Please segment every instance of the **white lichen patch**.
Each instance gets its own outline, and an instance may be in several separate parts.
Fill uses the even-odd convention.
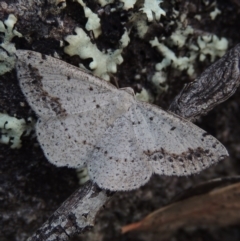
[[[155,18],[158,22],[163,14],[164,17],[166,14],[166,13],[160,6],[160,4],[164,1],[162,0],[145,0],[143,6],[144,7],[139,10],[143,11],[146,15],[147,17],[150,22],[154,20]]]
[[[151,47],[156,47],[158,51],[162,54],[164,58],[160,63],[156,64],[156,71],[152,78],[152,82],[157,86],[159,90],[167,90],[167,88],[159,87],[164,84],[167,78],[165,71],[166,67],[170,66],[180,71],[185,70],[190,77],[194,77],[194,64],[197,60],[204,61],[209,54],[212,63],[217,57],[222,57],[225,53],[228,47],[228,42],[226,38],[219,38],[215,35],[207,35],[205,36],[199,36],[197,39],[197,44],[188,44],[188,56],[179,57],[169,48],[164,43],[160,43],[157,38],[149,42],[153,46]],[[187,35],[192,33],[191,29],[187,28],[186,33],[181,35],[180,36],[179,41],[175,38],[170,37],[171,41],[170,42],[176,46],[181,47],[185,44]],[[175,33],[174,33],[176,38],[176,31]]]
[[[82,185],[91,179],[90,178],[90,177],[88,173],[87,167],[82,168],[76,169],[78,180],[79,178],[79,184]]]
[[[201,21],[202,17],[201,15],[197,14],[193,17],[199,21]]]
[[[133,24],[137,31],[139,37],[143,39],[149,28],[149,26],[147,22],[147,18],[144,14],[140,13],[138,13],[133,15],[131,20]]]
[[[66,1],[67,0],[54,0],[57,2],[55,2],[57,7],[63,9],[67,6]]]
[[[5,22],[0,21],[0,67],[0,75],[1,75],[9,71],[14,68],[15,60],[15,56],[14,54],[16,50],[14,44],[10,41],[16,36],[21,37],[22,35],[18,31],[14,30],[14,26],[17,21],[17,18],[12,14],[8,15],[8,19],[4,21]]]
[[[228,48],[228,40],[225,38],[219,38],[218,36],[214,35],[207,35],[199,37],[198,36],[197,42],[198,48],[199,46],[200,55],[199,57],[200,61],[204,61],[207,55],[209,55],[211,59],[211,63],[212,62],[217,58],[215,57],[222,57],[225,53]],[[191,49],[196,49],[196,46],[191,46]]]
[[[83,59],[92,59],[92,61],[89,65],[89,68],[92,70],[93,74],[98,76],[106,80],[110,80],[109,74],[117,72],[117,66],[123,62],[122,53],[123,49],[127,46],[130,40],[126,29],[120,41],[118,49],[111,49],[99,50],[96,44],[92,43],[89,37],[83,29],[77,27],[75,30],[76,35],[69,35],[64,39],[70,44],[65,47],[64,51],[71,56],[75,55],[79,55]],[[134,11],[128,21],[134,26],[137,31],[140,38],[144,39],[144,37],[148,31],[149,25],[153,22],[160,21],[161,17],[166,15],[166,12],[160,6],[163,2],[163,0],[145,0],[141,2],[134,0],[120,0],[121,3],[117,8],[122,8],[127,11],[133,8],[139,11]],[[87,31],[93,31],[95,39],[101,34],[101,24],[99,16],[92,10],[87,6],[83,0],[75,0],[83,7],[85,15],[88,19],[85,27]],[[112,0],[98,0],[97,2],[103,7],[107,5],[116,2]],[[116,11],[116,6],[114,4],[114,7],[110,9],[111,12]],[[176,10],[174,14],[179,14]],[[131,28],[128,29],[131,31]]]
[[[195,58],[195,55],[191,55],[190,57],[177,57],[174,52],[165,45],[159,42],[157,38],[153,39],[155,40],[150,41],[150,43],[152,47],[156,47],[159,52],[164,56],[164,58],[161,62],[156,65],[156,72],[153,76],[152,79],[153,83],[157,86],[159,86],[159,84],[163,84],[166,80],[167,77],[165,73],[163,72],[166,68],[167,67],[171,65],[172,67],[181,71],[183,70],[187,70],[187,72],[190,76],[193,72],[193,65],[192,63]]]
[[[136,2],[136,0],[119,0],[125,5],[122,7],[126,10],[130,10],[129,9],[133,8]]]
[[[20,148],[21,146],[21,137],[24,133],[24,135],[29,135],[30,133],[34,128],[35,123],[33,122],[31,118],[29,118],[28,123],[29,121],[28,125],[24,119],[18,119],[14,117],[12,117],[6,114],[0,113],[0,143],[5,144],[10,144],[11,149],[12,148]]]
[[[185,26],[187,16],[184,12],[179,16],[178,11],[173,11],[175,15],[174,18],[176,17],[177,27],[173,33],[167,38],[162,38],[160,41],[156,36],[154,40],[150,41],[151,46],[156,48],[160,52],[164,59],[159,63],[156,64],[156,72],[153,74],[152,79],[153,84],[161,91],[166,91],[168,87],[166,83],[167,77],[166,67],[171,66],[171,67],[180,71],[186,70],[187,74],[192,78],[196,77],[195,74],[194,66],[197,60],[204,61],[208,55],[212,62],[218,57],[222,57],[225,53],[228,47],[228,42],[226,38],[220,38],[217,36],[212,34],[208,34],[208,35],[203,32],[197,32],[189,25]],[[177,49],[180,54],[179,56],[175,53]],[[180,50],[184,48],[184,52]],[[198,35],[198,37],[194,36]],[[172,49],[176,49],[173,51]]]
[[[83,7],[86,19],[87,17],[88,19],[88,20],[85,26],[86,30],[91,31],[93,31],[95,39],[96,38],[98,38],[102,31],[101,30],[100,20],[97,14],[93,12],[92,11],[91,9],[87,7],[85,3],[81,0],[77,0],[78,3]]]
[[[110,4],[114,2],[114,0],[98,0],[99,4],[103,7],[108,4]]]
[[[95,44],[92,43],[90,39],[84,31],[79,28],[75,28],[76,35],[67,36],[65,40],[70,44],[64,48],[64,51],[71,56],[75,55],[79,55],[83,59],[93,58],[93,61],[89,65],[90,69],[92,70],[94,75],[98,76],[106,80],[110,80],[109,73],[116,73],[117,69],[117,65],[121,64],[123,61],[121,54],[123,50],[129,43],[129,37],[126,29],[120,41],[120,48],[115,50],[107,50],[104,52],[100,51]]]
[[[170,37],[171,42],[172,40],[173,45],[175,45],[179,47],[179,48],[183,47],[186,42],[187,39],[189,35],[192,35],[194,31],[192,27],[191,26],[187,26],[184,30],[184,27],[183,29],[180,23],[178,23],[178,27],[175,32],[174,31]]]
[[[160,92],[165,91],[165,92],[167,91],[169,86],[166,84],[167,76],[166,72],[161,70],[157,71],[159,70],[155,69],[157,70],[152,77],[151,82],[152,80],[152,83],[156,86],[158,91]]]
[[[220,14],[221,14],[221,11],[216,7],[210,14],[211,19],[214,20],[215,20],[216,17]]]
[[[173,8],[169,13],[172,16],[168,16],[171,20],[166,24],[161,23],[161,18],[167,14],[163,7],[163,0],[144,0],[140,1],[132,0],[120,0],[122,4],[115,5],[109,10],[112,12],[122,8],[127,11],[134,7],[127,24],[135,29],[139,37],[144,41],[147,33],[152,34],[152,31],[157,23],[164,28],[174,29],[169,37],[164,35],[156,36],[154,40],[150,41],[152,47],[157,49],[163,58],[161,62],[156,64],[156,72],[152,74],[151,82],[156,86],[158,91],[168,91],[168,86],[166,82],[167,78],[167,67],[178,70],[174,74],[179,75],[181,71],[186,71],[190,78],[194,79],[196,75],[194,68],[196,61],[204,61],[208,55],[213,62],[217,57],[221,57],[227,49],[228,45],[227,39],[219,37],[215,35],[207,35],[203,31],[195,30],[192,26],[188,25],[188,14],[184,11],[178,11]],[[79,55],[82,59],[93,58],[89,66],[93,73],[102,78],[109,80],[109,74],[117,72],[117,65],[122,63],[123,59],[121,54],[124,47],[128,45],[129,38],[126,30],[119,44],[120,47],[116,50],[108,49],[100,51],[83,30],[77,27],[76,31],[77,35],[73,35],[67,36],[66,40],[69,42],[69,46],[65,47],[65,52],[71,55]],[[101,33],[100,19],[97,14],[90,10],[82,0],[74,0],[79,2],[84,9],[85,16],[89,19],[85,27],[88,31],[92,30],[97,38]],[[212,21],[221,13],[216,6],[216,2],[203,1],[210,13]],[[112,0],[98,0],[98,3],[103,7],[109,4],[116,2]],[[195,14],[195,19],[201,20],[201,15]]]
[[[141,89],[143,90],[139,93],[136,93],[136,99],[139,101],[149,102],[153,102],[154,99],[150,92],[144,88]]]

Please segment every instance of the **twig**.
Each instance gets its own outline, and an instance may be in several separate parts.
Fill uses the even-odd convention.
[[[194,81],[184,86],[183,90],[175,97],[168,110],[174,113],[187,119],[192,121],[205,114],[215,107],[217,105],[226,100],[234,94],[240,82],[240,43],[232,49],[226,53],[223,57],[213,64],[208,68]]]
[[[80,188],[67,199],[41,227],[27,241],[45,241],[49,240],[54,241],[66,241],[75,234],[80,233],[93,227],[95,218],[98,212],[110,198],[113,194],[108,192],[100,189],[94,184],[89,180],[84,186]]]

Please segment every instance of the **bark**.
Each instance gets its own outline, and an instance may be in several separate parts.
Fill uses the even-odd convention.
[[[94,184],[89,180],[84,186],[80,188],[67,199],[54,213],[28,240],[29,241],[43,241],[51,240],[66,241],[75,234],[80,233],[93,227],[95,218],[97,214],[108,200],[110,199],[111,195],[106,191],[100,189]]]

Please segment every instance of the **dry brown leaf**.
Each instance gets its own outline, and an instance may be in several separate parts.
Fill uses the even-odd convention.
[[[173,233],[180,228],[206,227],[211,228],[226,226],[240,221],[240,183],[236,183],[231,185],[208,192],[207,194],[195,196],[172,204],[162,208],[152,213],[139,222],[122,227],[122,233],[126,233],[131,231],[144,232],[158,232],[165,236]]]

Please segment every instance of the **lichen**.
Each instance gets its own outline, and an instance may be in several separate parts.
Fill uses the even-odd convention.
[[[153,102],[153,98],[154,99],[150,92],[144,88],[141,89],[143,90],[139,93],[136,93],[136,99],[140,101],[149,102]]]
[[[188,13],[185,11],[178,11],[173,8],[168,13],[172,15],[167,17],[170,19],[164,27],[172,30],[171,34],[167,36],[162,35],[158,36],[154,35],[150,28],[157,23],[161,25],[162,17],[166,15],[166,11],[161,6],[164,0],[145,0],[141,1],[131,0],[120,0],[124,4],[117,7],[128,11],[132,8],[136,9],[129,15],[126,25],[131,26],[135,29],[141,41],[145,41],[148,32],[153,35],[150,43],[152,47],[157,49],[163,58],[161,62],[155,64],[155,70],[151,78],[152,84],[157,87],[157,91],[168,91],[167,76],[167,66],[180,71],[185,70],[191,79],[196,77],[195,67],[196,61],[204,61],[206,56],[210,55],[210,60],[213,61],[224,54],[228,46],[228,42],[226,38],[220,38],[213,34],[207,34],[201,31],[197,32],[193,27],[187,24]],[[83,59],[91,58],[93,59],[89,66],[95,75],[96,75],[109,81],[109,74],[117,72],[117,65],[122,64],[123,60],[121,53],[124,47],[128,46],[129,38],[126,29],[123,36],[127,36],[127,44],[121,44],[123,37],[120,42],[120,48],[115,50],[109,49],[100,51],[95,44],[93,44],[87,34],[81,28],[76,28],[76,35],[67,36],[66,39],[69,43],[69,46],[65,47],[65,52],[71,55],[78,55]],[[97,15],[90,10],[82,0],[77,0],[83,7],[85,12],[85,16],[88,17],[88,22],[85,27],[87,31],[93,30],[95,37],[101,35],[101,29],[100,20]],[[221,12],[217,10],[216,2],[212,3],[205,1],[204,3],[209,10],[213,9],[210,14],[212,21]],[[110,11],[115,11],[116,5],[113,0],[97,0],[102,7],[112,3]],[[202,17],[197,13],[195,16],[196,21]],[[163,18],[164,23],[166,23],[166,18]],[[87,8],[90,14],[87,16]],[[131,30],[130,26],[129,35]]]
[[[154,20],[155,18],[158,22],[160,19],[162,14],[164,17],[166,14],[166,13],[160,6],[160,4],[164,1],[162,0],[154,0],[156,1],[150,0],[145,0],[142,8],[139,9],[145,13],[147,17],[150,22]]]
[[[167,38],[160,40],[156,37],[150,41],[151,46],[156,48],[160,52],[164,59],[159,63],[156,64],[156,71],[152,77],[152,81],[159,91],[165,91],[168,89],[168,85],[166,83],[167,78],[166,69],[169,66],[180,71],[186,70],[187,74],[192,78],[196,77],[195,76],[194,64],[195,64],[197,60],[204,61],[209,54],[212,63],[217,57],[222,57],[226,51],[228,47],[228,42],[226,38],[220,38],[214,34],[196,33],[194,29],[190,26],[183,26],[186,19],[186,14],[184,13],[179,16],[177,11],[173,11],[175,14],[176,21],[177,23],[177,27],[173,33]],[[177,56],[175,52],[182,49],[184,47],[185,51],[185,55]],[[197,38],[193,36],[198,34],[199,35]],[[173,51],[172,49],[176,49]]]
[[[188,75],[192,75],[193,71],[193,60],[195,59],[195,55],[193,54],[189,57],[183,56],[185,57],[177,57],[175,53],[165,45],[159,42],[157,38],[153,39],[155,40],[150,41],[150,43],[152,47],[156,47],[159,52],[164,56],[163,61],[157,64],[156,65],[156,71],[152,78],[153,83],[157,86],[162,90],[164,89],[160,86],[165,82],[167,77],[164,71],[167,67],[171,65],[172,67],[181,71],[183,70],[187,70]],[[164,87],[165,91],[166,90],[168,88]]]
[[[30,133],[34,128],[34,123],[31,118],[29,118],[28,123],[28,125],[24,119],[18,119],[14,117],[12,117],[6,114],[0,113],[0,143],[5,144],[10,144],[11,149],[12,148],[20,148],[21,146],[21,137],[24,133],[24,135],[29,135]]]
[[[199,59],[201,60],[199,61],[204,61],[207,55],[210,55],[211,61],[212,63],[216,58],[217,57],[222,57],[225,53],[228,47],[228,40],[225,38],[219,38],[218,36],[214,35],[207,35],[199,37],[198,36],[197,43],[199,48],[200,54],[201,52]],[[193,49],[195,48],[192,45]]]
[[[99,4],[103,7],[108,4],[110,4],[114,2],[114,0],[98,0]]]
[[[15,56],[14,54],[16,50],[14,45],[15,44],[11,43],[12,39],[16,36],[20,37],[23,35],[14,29],[14,26],[17,21],[17,18],[12,14],[8,15],[8,19],[4,21],[5,22],[0,21],[0,75],[1,75],[9,71],[14,68],[15,60]]]
[[[100,51],[95,44],[92,43],[90,39],[84,31],[79,28],[75,28],[76,35],[69,35],[64,39],[70,44],[64,48],[64,51],[71,56],[75,55],[79,55],[83,59],[92,58],[93,60],[89,65],[90,68],[96,76],[98,76],[106,80],[110,80],[109,73],[116,73],[117,69],[117,65],[121,64],[123,61],[121,54],[123,50],[129,43],[129,38],[127,30],[123,34],[119,44],[119,49],[113,50],[107,50],[104,52]]]
[[[85,168],[76,169],[78,180],[79,178],[79,184],[82,185],[88,181],[89,179],[90,181],[90,176],[89,176],[87,167],[83,167]]]
[[[145,14],[139,13],[137,13],[133,15],[131,21],[133,22],[133,26],[136,28],[138,35],[141,39],[143,39],[149,28],[149,26],[147,22],[147,16],[146,18]]]
[[[100,35],[102,31],[101,30],[100,20],[97,14],[93,12],[92,11],[91,9],[87,7],[85,3],[81,0],[77,0],[78,3],[83,7],[86,19],[87,17],[88,19],[88,20],[85,26],[86,30],[89,31],[93,31],[94,35],[95,39],[96,38]]]
[[[221,12],[216,6],[215,8],[210,14],[211,19],[214,20],[216,20],[214,19],[218,16],[217,15],[221,14]]]
[[[129,9],[133,8],[136,2],[136,0],[119,0],[125,5],[122,7],[126,10],[130,10]]]
[[[190,26],[188,26],[185,28],[182,27],[182,24],[178,23],[178,28],[171,34],[170,39],[172,42],[172,44],[178,46],[180,48],[184,46],[188,37],[194,33],[194,31],[192,27]]]

